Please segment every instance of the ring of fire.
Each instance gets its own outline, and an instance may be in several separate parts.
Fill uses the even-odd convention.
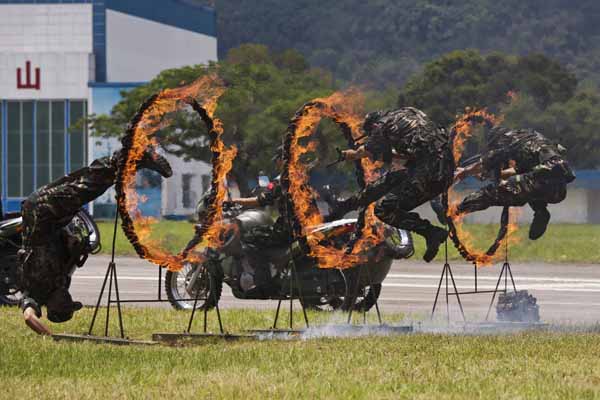
[[[201,262],[203,258],[202,254],[194,251],[201,242],[214,248],[219,246],[221,227],[219,223],[222,219],[222,204],[226,194],[225,178],[231,167],[237,151],[234,147],[227,148],[222,140],[223,127],[220,120],[214,117],[217,101],[224,91],[223,83],[214,75],[207,75],[186,86],[174,89],[167,89],[151,97],[145,101],[131,121],[122,140],[124,156],[119,165],[116,184],[118,211],[121,217],[123,231],[139,256],[153,263],[167,268],[172,271],[179,271],[186,262]],[[169,125],[172,120],[170,115],[189,106],[198,114],[208,129],[212,159],[212,176],[208,212],[204,215],[193,239],[183,251],[178,254],[172,254],[150,238],[152,226],[157,221],[152,218],[142,216],[138,208],[139,198],[135,189],[135,180],[137,165],[148,147],[157,148],[155,133]]]
[[[471,248],[469,244],[470,238],[469,234],[463,229],[463,221],[464,215],[457,214],[457,208],[461,201],[457,200],[458,195],[451,186],[448,192],[444,199],[444,205],[447,211],[447,218],[449,229],[449,235],[455,247],[464,259],[477,265],[488,265],[496,261],[496,253],[502,242],[508,234],[517,231],[517,225],[510,222],[510,207],[503,207],[500,222],[500,227],[495,240],[485,252],[479,251]],[[472,126],[473,120],[478,120],[483,121],[492,126],[496,125],[502,121],[492,114],[483,109],[481,110],[467,110],[467,112],[458,118],[453,128],[453,137],[452,146],[454,162],[457,166],[462,156],[466,141],[473,135]]]
[[[316,99],[301,107],[289,124],[284,145],[284,164],[281,182],[286,196],[286,203],[292,212],[292,227],[294,235],[302,240],[309,250],[309,255],[317,260],[320,268],[335,268],[342,269],[349,268],[366,261],[366,251],[383,240],[383,225],[379,223],[374,214],[374,205],[369,206],[365,213],[360,239],[356,243],[351,253],[347,255],[346,250],[320,244],[323,235],[311,229],[322,223],[323,219],[313,200],[316,196],[308,182],[309,178],[305,166],[300,160],[302,155],[314,149],[311,144],[301,145],[300,139],[311,136],[319,122],[324,118],[330,118],[338,125],[351,147],[355,147],[355,139],[361,137],[361,119],[354,113],[346,108],[359,94],[348,92],[346,93],[336,93],[326,98]],[[377,169],[381,164],[364,159],[356,164],[357,179],[360,187],[378,178]]]

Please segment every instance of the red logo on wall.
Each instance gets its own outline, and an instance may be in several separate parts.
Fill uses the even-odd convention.
[[[22,77],[22,72],[21,68],[17,68],[17,89],[31,89],[40,90],[41,84],[41,79],[40,68],[38,67],[35,68],[35,79],[33,83],[31,80],[31,65],[30,61],[26,61],[25,72],[25,81],[23,84]]]

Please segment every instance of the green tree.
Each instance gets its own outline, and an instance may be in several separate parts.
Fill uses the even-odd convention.
[[[512,128],[535,128],[551,139],[564,145],[568,150],[567,157],[576,168],[596,168],[600,166],[600,137],[597,133],[600,127],[600,95],[594,88],[576,91],[578,83],[573,74],[558,63],[541,55],[511,56],[495,53],[485,55],[473,50],[452,52],[426,65],[423,72],[412,77],[400,93],[398,106],[415,106],[427,112],[437,123],[448,126],[455,120],[455,115],[463,112],[466,107],[485,107],[504,118],[503,125]],[[477,145],[475,140],[469,143],[471,150],[476,150]],[[513,92],[514,96],[508,97],[507,92]]]
[[[545,109],[540,108],[530,96],[522,95],[508,105],[502,108],[502,112],[505,117],[504,125],[512,128],[523,127],[530,127],[542,132],[548,137],[560,143],[567,148],[567,159],[578,168],[600,168],[600,162],[600,118],[600,95],[596,92],[588,90],[580,92],[565,102],[556,102],[550,105]]]
[[[247,42],[261,43],[275,49],[295,48],[305,55],[312,65],[329,69],[338,81],[375,85],[378,89],[402,85],[409,76],[420,70],[421,65],[453,50],[471,48],[485,52],[500,51],[511,54],[540,53],[553,58],[566,65],[580,78],[596,84],[600,83],[600,45],[600,3],[596,0],[507,0],[503,1],[483,0],[463,0],[459,1],[439,0],[346,0],[330,1],[304,0],[287,1],[275,0],[220,0],[215,2],[218,16],[219,50],[222,57],[231,49]]]
[[[474,50],[451,52],[425,65],[423,72],[412,77],[400,93],[398,102],[399,106],[415,106],[424,110],[439,124],[448,125],[455,119],[455,115],[462,112],[467,107],[486,107],[496,112],[509,99],[507,95],[511,92],[528,94],[540,108],[544,109],[553,103],[567,100],[574,95],[577,85],[576,77],[558,63],[542,55],[510,56],[499,53],[484,55]]]

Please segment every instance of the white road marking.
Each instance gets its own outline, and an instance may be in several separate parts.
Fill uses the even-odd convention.
[[[544,277],[522,277],[520,276],[514,280],[518,282],[524,281],[527,282],[554,282],[572,285],[581,285],[590,284],[593,286],[600,286],[600,279],[568,279],[549,277],[548,278]],[[386,279],[392,280],[403,279],[434,279],[434,281],[439,280],[440,276],[436,275],[401,274],[389,274]],[[118,276],[118,280],[157,281],[157,277],[137,276]],[[102,275],[86,275],[76,274],[73,279],[103,280],[106,277]],[[491,281],[496,282],[499,277],[485,277],[479,276],[477,280]],[[454,275],[455,280],[473,280],[473,277]]]
[[[600,292],[600,280],[588,279],[569,279],[547,278],[520,278],[516,281],[520,284],[517,285],[518,289],[549,291],[598,292]],[[401,274],[391,274],[387,277],[395,278],[393,282],[387,281],[382,282],[384,287],[408,288],[433,289],[437,289],[438,285],[434,283],[440,278],[434,275]],[[119,280],[128,281],[138,281],[157,282],[157,277],[135,276],[118,276]],[[400,278],[412,279],[417,278],[426,279],[437,278],[431,283],[400,283],[396,281]],[[76,275],[73,279],[92,280],[103,280],[105,277],[101,275]],[[468,290],[473,290],[473,285],[465,286],[463,282],[458,282],[457,286],[459,290],[463,291]],[[493,290],[496,285],[480,285],[478,285],[478,290]],[[479,277],[479,279],[489,281],[497,281],[497,278],[489,277]],[[455,276],[455,280],[466,279],[462,276]],[[532,283],[527,284],[522,284],[523,281]],[[502,281],[500,287],[503,287],[504,283]]]
[[[600,285],[591,285],[592,287],[585,287],[590,285],[588,284],[566,284],[562,285],[558,284],[548,285],[541,284],[537,285],[531,285],[518,285],[517,289],[537,290],[544,291],[555,291],[562,292],[560,291],[583,292],[600,292]],[[416,284],[388,283],[384,282],[383,287],[414,288],[425,288],[438,289],[438,284]],[[486,286],[478,285],[478,290],[491,290],[495,289],[495,285]],[[472,290],[474,288],[457,285],[458,290]],[[449,288],[453,287],[450,283]],[[503,288],[502,284],[499,288]]]
[[[153,277],[131,276],[118,276],[118,280],[127,280],[148,281],[158,281],[157,277]],[[81,279],[102,280],[106,277],[105,276],[83,275],[74,275],[73,278],[75,280]]]
[[[517,276],[514,281],[529,281],[536,282],[540,281],[557,282],[591,283],[595,283],[600,284],[600,279],[591,279],[569,278],[545,277],[529,277]],[[388,274],[386,279],[406,279],[435,279],[439,280],[441,275],[401,274]],[[455,280],[474,280],[474,276],[454,275]],[[498,281],[498,276],[494,277],[484,276],[478,276],[478,280]]]

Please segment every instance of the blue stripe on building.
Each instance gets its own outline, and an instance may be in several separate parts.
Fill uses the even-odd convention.
[[[213,8],[183,0],[162,0],[158,2],[150,2],[146,0],[0,0],[0,4],[93,4],[94,10],[94,36],[98,28],[98,50],[102,49],[102,42],[105,47],[105,10],[109,9],[183,29],[216,37],[216,13]],[[96,42],[94,46],[96,50]]]
[[[193,5],[188,2],[180,0],[162,0],[158,3],[154,3],[150,6],[148,0],[105,0],[107,9],[116,11],[194,32],[216,37],[216,13],[214,9],[199,5]]]
[[[97,88],[133,88],[141,86],[146,84],[149,82],[100,82],[96,81],[94,82],[88,82],[88,87]]]
[[[107,77],[107,67],[106,44],[106,15],[105,0],[94,0],[93,5],[93,50],[95,57],[95,79],[99,82],[105,82]]]

